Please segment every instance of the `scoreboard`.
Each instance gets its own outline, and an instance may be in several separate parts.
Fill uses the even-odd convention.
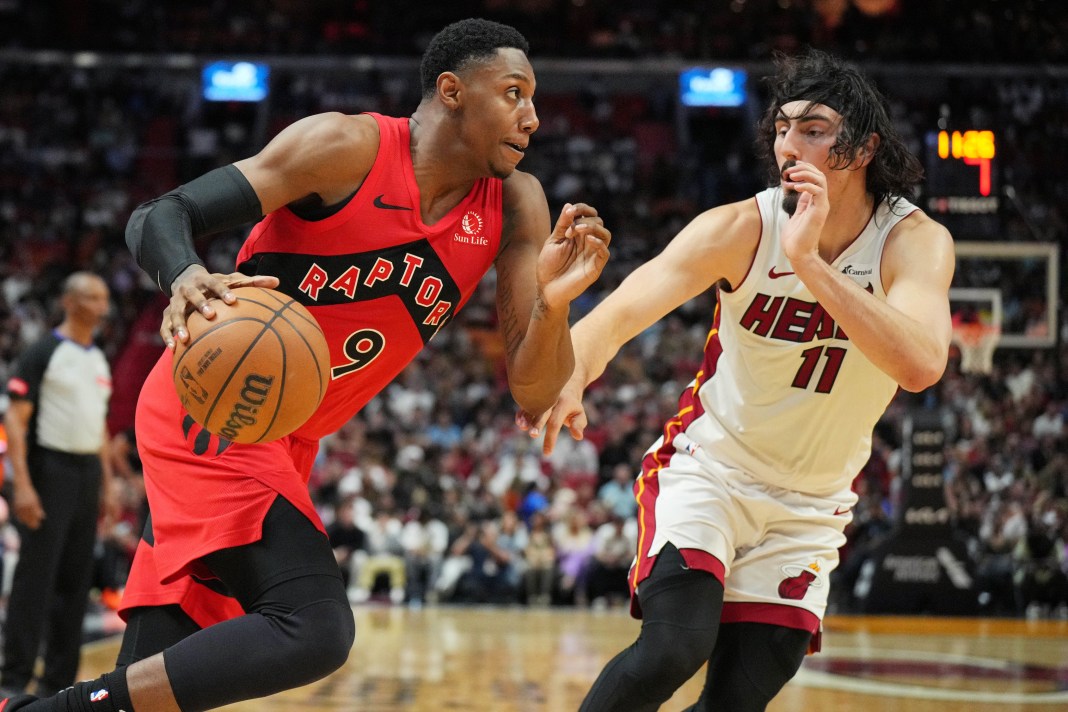
[[[926,135],[926,188],[927,210],[932,213],[951,215],[997,215],[999,205],[996,160],[996,135],[992,130],[940,130]]]

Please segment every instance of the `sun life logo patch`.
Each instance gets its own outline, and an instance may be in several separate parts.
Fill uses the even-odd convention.
[[[462,229],[469,235],[476,235],[482,231],[483,221],[480,215],[473,211],[468,211],[464,216],[461,222]]]

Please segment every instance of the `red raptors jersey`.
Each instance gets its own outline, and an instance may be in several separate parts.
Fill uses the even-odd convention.
[[[322,405],[296,435],[315,440],[338,429],[396,376],[447,321],[464,305],[497,256],[502,226],[502,185],[500,179],[484,178],[477,181],[468,195],[443,218],[430,227],[421,220],[420,195],[411,161],[409,119],[370,114],[379,125],[381,139],[377,158],[361,187],[340,211],[320,221],[303,220],[286,207],[271,213],[255,226],[237,258],[239,272],[277,276],[281,280],[279,290],[294,297],[310,310],[325,333],[330,349],[332,378]]]

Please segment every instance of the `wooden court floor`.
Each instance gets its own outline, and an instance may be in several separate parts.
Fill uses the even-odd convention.
[[[597,611],[555,609],[438,607],[415,610],[397,607],[356,607],[357,641],[346,665],[326,680],[268,698],[232,705],[231,712],[372,712],[460,710],[471,712],[574,712],[604,663],[634,639],[638,625],[621,610]],[[823,712],[1010,712],[1068,710],[1068,622],[884,617],[829,617],[825,624],[823,652],[807,659],[800,673],[769,706],[770,712],[816,711]],[[93,677],[111,668],[119,641],[112,637],[85,647],[81,677]],[[701,689],[702,671],[662,707],[663,712],[680,712],[696,699]]]

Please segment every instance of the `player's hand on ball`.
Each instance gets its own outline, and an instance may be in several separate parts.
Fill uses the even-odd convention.
[[[187,314],[188,342],[176,342],[171,370],[178,398],[186,412],[206,430],[230,442],[247,443],[268,442],[286,436],[304,424],[321,404],[331,379],[330,351],[324,333],[313,315],[295,299],[274,289],[254,287],[233,287],[234,303],[212,300],[214,318],[208,319],[201,311]]]
[[[210,273],[201,265],[193,264],[180,273],[171,286],[170,303],[164,312],[159,333],[169,349],[173,350],[177,342],[187,343],[189,337],[186,321],[190,313],[197,311],[209,320],[216,316],[209,299],[219,298],[229,305],[237,301],[231,289],[239,287],[252,286],[273,289],[279,285],[278,277],[263,275],[248,276],[238,272],[228,274]]]

